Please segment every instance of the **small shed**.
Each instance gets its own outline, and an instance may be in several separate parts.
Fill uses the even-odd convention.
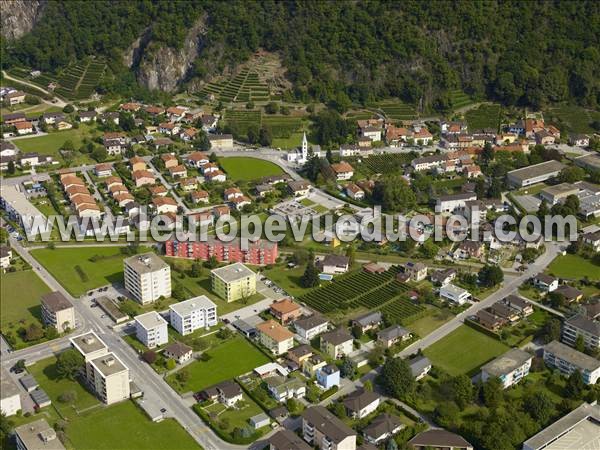
[[[50,405],[51,401],[50,397],[46,394],[46,392],[41,389],[38,388],[31,392],[30,395],[34,402],[36,403],[37,407],[42,408]]]
[[[270,425],[270,419],[267,414],[263,413],[257,415],[250,418],[249,421],[251,425],[255,430]]]
[[[28,374],[19,379],[20,382],[27,392],[31,392],[38,388],[40,386],[39,385],[36,379],[30,374]]]

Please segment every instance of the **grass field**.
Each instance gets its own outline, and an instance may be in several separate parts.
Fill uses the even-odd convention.
[[[282,174],[284,172],[279,166],[271,162],[259,159],[248,157],[230,157],[219,159],[219,163],[225,171],[230,179],[234,181],[239,181],[256,180],[266,176]]]
[[[215,348],[207,352],[211,358],[207,361],[195,361],[186,367],[190,375],[189,379],[185,384],[180,384],[176,379],[174,374],[167,377],[167,381],[179,392],[187,392],[191,391],[196,392],[219,382],[227,380],[250,371],[256,367],[269,362],[269,359],[262,353],[241,337],[237,337],[227,341]]]
[[[580,256],[568,254],[563,256],[557,256],[547,268],[547,272],[559,278],[576,279],[581,279],[586,276],[591,280],[596,280],[599,278],[600,268],[589,260],[585,259]]]
[[[3,330],[11,324],[24,319],[27,323],[41,319],[40,304],[40,296],[51,291],[49,287],[31,270],[26,270],[10,273],[0,275],[1,285],[0,289],[2,302],[0,304],[1,317],[0,322]]]
[[[586,109],[579,106],[573,106],[566,105],[550,109],[544,113],[546,121],[559,122],[566,127],[569,132],[582,133],[593,133],[595,130],[589,125],[594,121],[600,121],[600,111],[595,111]]]
[[[294,149],[300,147],[302,141],[303,133],[301,132],[292,133],[289,137],[281,137],[279,138],[273,137],[272,144],[272,148],[280,148],[283,150],[287,150]],[[311,144],[310,139],[308,144]]]
[[[22,152],[36,152],[45,155],[50,155],[55,159],[60,161],[63,159],[59,152],[59,150],[66,141],[71,141],[77,150],[82,144],[84,137],[89,134],[92,127],[82,123],[78,129],[74,129],[63,131],[58,131],[52,132],[45,136],[23,139],[19,139],[13,142]],[[75,150],[74,157],[74,163],[85,162],[90,162],[91,160]]]
[[[59,378],[56,372],[56,358],[52,357],[38,362],[27,369],[34,376],[42,388],[52,400],[52,406],[44,409],[44,415],[51,426],[59,420],[55,407],[67,421],[66,435],[68,439],[67,448],[96,450],[166,448],[172,448],[172,442],[177,442],[177,449],[198,449],[199,447],[195,442],[174,420],[168,419],[158,424],[151,422],[139,408],[129,401],[106,407],[77,381]],[[58,400],[59,396],[66,391],[74,391],[76,399],[71,405]],[[34,420],[39,416],[33,416],[29,418],[22,418],[24,423]]]
[[[424,354],[431,360],[432,364],[441,368],[452,375],[465,374],[473,375],[479,367],[494,358],[506,352],[509,348],[502,343],[486,335],[464,325],[462,326],[428,348],[424,350]]]
[[[497,104],[482,104],[479,108],[468,111],[465,116],[470,131],[480,130],[486,128],[490,128],[496,130],[499,128],[501,107]]]
[[[454,316],[449,312],[439,310],[433,307],[428,307],[431,313],[407,325],[406,328],[422,337],[424,337],[441,326]]]
[[[78,296],[92,289],[115,282],[123,282],[123,260],[126,256],[121,254],[120,247],[80,247],[74,248],[37,249],[30,252],[73,296]],[[89,259],[99,254],[100,260],[93,262]],[[82,277],[77,271],[77,267],[81,268],[86,277]]]

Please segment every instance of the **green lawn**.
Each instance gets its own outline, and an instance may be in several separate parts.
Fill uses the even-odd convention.
[[[497,104],[483,104],[476,109],[472,109],[465,114],[469,129],[470,130],[478,130],[486,128],[491,128],[497,131],[500,121],[501,106]]]
[[[425,355],[431,360],[432,364],[441,368],[452,375],[465,374],[471,375],[482,365],[494,358],[506,352],[509,348],[502,343],[486,335],[464,325],[462,326],[428,348],[424,350]]]
[[[151,422],[133,402],[127,401],[107,407],[77,381],[59,378],[56,372],[56,358],[52,357],[38,362],[27,369],[34,376],[42,388],[52,400],[52,406],[43,410],[46,417],[51,426],[59,420],[55,407],[67,421],[66,434],[68,439],[67,448],[98,450],[173,448],[172,442],[177,442],[177,449],[198,449],[199,447],[195,442],[174,420],[168,419],[158,424]],[[68,391],[73,391],[77,399],[71,404],[62,403],[58,399],[61,394]],[[38,415],[18,421],[23,423],[36,420]]]
[[[289,269],[284,265],[277,265],[270,269],[265,269],[264,274],[266,276],[278,286],[285,290],[289,294],[296,296],[302,295],[308,291],[300,286],[300,280],[305,270],[304,266]]]
[[[555,276],[560,278],[577,279],[581,279],[586,276],[592,280],[596,280],[599,278],[600,268],[589,260],[577,255],[568,254],[563,256],[557,256],[547,268],[547,272]]]
[[[407,329],[415,333],[420,337],[424,337],[451,319],[454,316],[448,311],[443,311],[433,307],[428,307],[431,313],[407,325]]]
[[[37,249],[30,252],[73,296],[78,296],[92,289],[115,282],[123,282],[123,260],[126,256],[121,253],[120,247],[79,247],[75,248]],[[98,255],[102,258],[95,262],[90,261],[91,257]],[[79,274],[75,267],[80,267],[85,276]]]
[[[82,145],[84,137],[90,135],[91,126],[83,124],[77,129],[72,129],[64,131],[53,131],[45,136],[22,139],[14,141],[15,145],[23,152],[37,152],[41,154],[53,156],[56,160],[63,160],[58,151],[65,142],[70,140],[73,144],[76,150]],[[75,154],[75,161],[91,161],[76,151]]]
[[[287,150],[294,149],[300,147],[302,140],[303,132],[294,132],[289,137],[273,138],[272,141],[272,148],[280,148],[283,150]]]
[[[40,297],[44,294],[50,292],[49,287],[31,270],[25,270],[16,272],[3,274],[0,276],[1,284],[0,289],[2,302],[0,304],[1,317],[0,322],[3,330],[12,323],[20,320],[31,321],[39,321],[40,317]]]
[[[207,352],[211,358],[207,361],[195,361],[186,367],[190,375],[189,380],[183,385],[176,381],[175,374],[167,377],[167,381],[179,392],[187,392],[191,391],[196,392],[219,382],[230,379],[250,371],[256,367],[269,362],[268,358],[251,344],[241,337],[237,337],[227,341],[215,348]]]
[[[283,170],[279,166],[271,162],[255,158],[247,157],[230,157],[219,159],[219,163],[232,181],[239,181],[256,180],[266,176],[282,174]]]

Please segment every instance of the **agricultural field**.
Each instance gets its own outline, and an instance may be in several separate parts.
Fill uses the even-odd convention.
[[[501,119],[500,115],[501,113],[501,106],[497,104],[483,104],[476,109],[468,111],[465,115],[466,120],[470,131],[480,130],[486,128],[490,128],[498,131]]]
[[[266,176],[282,174],[284,172],[278,165],[271,162],[255,158],[247,157],[230,157],[219,159],[219,164],[233,181],[241,181],[256,180]]]
[[[424,350],[424,354],[431,360],[432,364],[441,368],[452,375],[465,374],[474,375],[480,366],[509,350],[509,347],[497,340],[465,325],[463,325],[428,348]]]
[[[360,109],[358,110],[353,110],[349,111],[345,114],[345,118],[347,119],[358,120],[363,120],[373,118],[377,116],[371,111],[364,109]]]
[[[200,94],[204,96],[214,95],[217,100],[226,103],[231,103],[240,102],[245,103],[250,101],[257,102],[262,102],[269,101],[270,97],[270,90],[267,84],[259,80],[258,73],[245,67],[242,71],[226,82],[216,83],[209,83],[200,90]]]
[[[384,101],[378,102],[372,105],[374,107],[381,110],[385,114],[388,119],[397,120],[415,120],[418,116],[417,112],[414,106],[409,104],[404,103],[398,100],[386,100]]]
[[[356,271],[335,279],[332,283],[315,289],[300,297],[297,301],[305,303],[322,313],[328,314],[347,313],[354,310],[360,309],[364,310],[381,309],[389,314],[391,320],[395,322],[402,322],[421,312],[424,308],[412,304],[401,295],[409,290],[409,286],[394,279],[399,270],[396,266],[385,272],[380,274],[372,274],[362,271]]]
[[[96,87],[102,78],[107,65],[103,61],[89,60],[87,61],[80,61],[73,65],[71,65],[62,71],[58,78],[58,86],[55,90],[55,93],[68,99],[79,100],[89,98],[94,92]]]
[[[288,138],[296,133],[300,133],[301,136],[302,131],[307,131],[302,117],[295,116],[275,115],[263,115],[262,120],[262,125],[270,129],[273,138]]]
[[[186,367],[190,375],[188,380],[183,384],[177,381],[176,374],[169,375],[166,380],[175,390],[181,393],[190,392],[197,392],[219,382],[231,379],[248,372],[257,367],[268,362],[270,359],[241,336],[237,336],[205,352],[211,357],[206,361],[195,361]]]
[[[356,157],[346,158],[348,162],[364,176],[370,176],[374,174],[384,174],[397,173],[405,165],[410,163],[414,156],[410,154],[390,153],[386,153],[384,154],[372,155],[366,158],[360,158],[361,162],[358,162],[359,158]]]
[[[227,110],[224,115],[224,119],[234,135],[247,135],[249,127],[253,127],[256,131],[261,127],[261,110]]]
[[[92,289],[112,283],[123,281],[123,259],[129,256],[122,253],[120,247],[79,247],[75,248],[37,249],[31,251],[32,255],[60,282],[62,286],[74,296],[78,296]],[[70,263],[65,264],[66,260]]]
[[[457,110],[473,103],[473,100],[465,93],[461,90],[453,90],[449,92],[452,108],[453,110]]]
[[[564,105],[556,108],[552,108],[544,112],[545,120],[563,126],[570,132],[579,133],[590,133],[599,132],[591,127],[592,122],[596,121],[600,121],[600,111],[596,111],[587,109],[577,106]]]

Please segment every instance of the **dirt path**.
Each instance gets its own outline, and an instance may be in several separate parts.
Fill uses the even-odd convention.
[[[52,93],[43,88],[40,87],[25,80],[13,77],[9,75],[4,71],[2,71],[2,76],[8,80],[16,81],[15,82],[29,86],[37,90],[46,94],[54,97],[55,102],[49,102],[44,100],[44,102],[59,107],[64,107],[67,103],[57,97]]]

